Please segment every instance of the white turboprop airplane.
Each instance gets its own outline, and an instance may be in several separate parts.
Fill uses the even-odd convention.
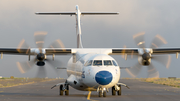
[[[49,61],[46,56],[50,55],[53,56],[53,61],[55,55],[61,55],[72,54],[72,56],[68,62],[67,67],[67,71],[68,77],[65,83],[59,83],[52,87],[60,86],[60,95],[62,95],[65,91],[65,95],[69,95],[69,86],[70,86],[78,90],[87,91],[95,91],[99,92],[99,97],[106,96],[106,92],[108,92],[110,87],[112,90],[112,95],[116,95],[116,93],[121,96],[121,85],[128,87],[122,83],[118,83],[120,78],[120,67],[117,63],[115,59],[109,55],[124,55],[126,59],[128,55],[133,55],[138,56],[138,60],[140,65],[144,66],[148,66],[149,71],[148,72],[150,77],[157,77],[158,73],[155,68],[151,64],[151,59],[160,56],[157,54],[168,54],[172,53],[177,55],[177,58],[180,51],[180,48],[156,48],[166,42],[164,39],[158,35],[154,41],[153,40],[152,48],[144,48],[144,42],[142,39],[144,32],[134,36],[134,40],[135,39],[140,48],[83,48],[81,37],[81,33],[80,18],[81,15],[96,15],[115,14],[119,13],[105,13],[97,12],[99,13],[89,12],[80,12],[79,8],[80,7],[76,6],[76,12],[67,12],[47,13],[35,13],[41,15],[76,15],[76,22],[77,44],[77,48],[57,48],[57,45],[53,44],[52,43],[51,48],[42,48],[44,42],[43,40],[46,33],[35,33],[35,40],[38,48],[31,48],[24,43],[24,39],[21,43],[18,48],[0,48],[1,56],[2,58],[3,54],[29,55],[29,61],[31,55],[35,55],[37,57],[32,60],[25,65],[18,62],[17,65],[21,72],[24,73],[28,69],[30,69],[25,67],[31,67],[35,62],[39,67],[42,72],[45,64],[45,62]],[[133,76],[137,75],[141,66],[139,66],[135,68],[127,69],[129,73]],[[62,47],[61,43],[58,39],[55,43],[59,43]],[[24,46],[28,48],[20,48]],[[164,63],[163,60],[159,62]],[[59,69],[65,69],[60,67]]]

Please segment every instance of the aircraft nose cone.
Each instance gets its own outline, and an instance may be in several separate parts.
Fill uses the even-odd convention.
[[[102,85],[106,85],[110,83],[112,81],[112,77],[113,78],[111,73],[107,71],[102,71],[98,72],[95,76],[95,78],[96,82]]]

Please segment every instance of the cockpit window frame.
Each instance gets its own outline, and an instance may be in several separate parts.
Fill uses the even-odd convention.
[[[103,61],[104,66],[113,66],[112,60],[104,60]],[[108,62],[108,61],[112,64],[105,64],[105,61]]]
[[[103,60],[93,60],[93,62],[92,66],[99,66],[103,66]],[[97,64],[95,65],[95,62],[98,61],[102,63],[98,65]]]
[[[102,66],[118,66],[117,62],[114,60],[90,60],[86,61],[87,62],[83,65],[86,66],[99,66],[97,67]],[[110,61],[111,64],[109,65],[105,65],[105,61]],[[98,65],[96,65],[94,63],[95,61],[98,61],[102,63]]]
[[[91,60],[87,61],[84,65],[85,66],[92,66],[93,62],[93,60]]]
[[[118,66],[117,62],[114,60],[112,60],[112,62],[114,66]]]

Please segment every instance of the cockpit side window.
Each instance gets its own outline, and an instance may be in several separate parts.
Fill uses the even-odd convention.
[[[102,60],[94,60],[93,65],[94,66],[102,66]]]
[[[88,61],[87,61],[85,65],[86,66],[91,66],[92,64],[92,60]]]
[[[117,64],[113,59],[112,61],[114,66],[119,66]]]
[[[111,66],[112,64],[111,60],[104,60],[104,66]]]

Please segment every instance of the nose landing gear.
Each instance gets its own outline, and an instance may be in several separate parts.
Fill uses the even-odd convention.
[[[97,92],[99,92],[99,97],[106,97],[106,92],[107,94],[108,90],[109,89],[100,87],[97,89]]]

